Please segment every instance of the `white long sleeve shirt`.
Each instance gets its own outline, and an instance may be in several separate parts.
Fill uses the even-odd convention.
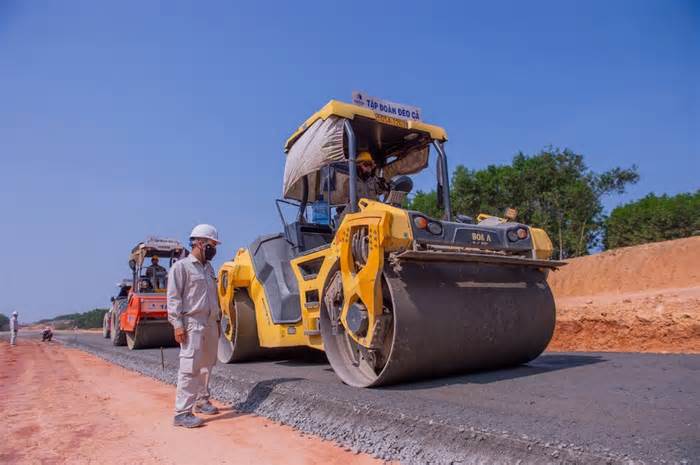
[[[171,268],[169,272],[167,291],[167,302],[168,320],[175,329],[186,327],[187,320],[192,319],[203,325],[207,325],[210,321],[216,324],[219,319],[219,309],[216,285],[216,276],[210,262],[203,264],[191,254],[189,256],[176,262]]]

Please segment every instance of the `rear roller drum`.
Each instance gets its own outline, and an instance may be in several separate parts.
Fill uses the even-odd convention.
[[[334,370],[345,383],[359,387],[371,387],[415,379],[505,367],[525,363],[537,357],[546,347],[553,333],[555,318],[554,301],[543,272],[539,269],[497,264],[452,262],[422,262],[405,260],[395,270],[387,266],[382,274],[383,312],[384,328],[380,333],[380,341],[373,350],[355,343],[338,318],[343,299],[339,271],[329,282],[324,291],[324,306],[321,315],[321,332],[327,357]],[[354,329],[363,327],[348,315],[348,321],[353,321]]]
[[[249,361],[260,357],[266,353],[265,349],[260,347],[258,336],[254,304],[248,295],[246,289],[236,289],[234,296],[233,321],[229,320],[227,313],[222,313],[221,326],[217,354],[218,360],[222,363],[228,363]],[[233,329],[233,341],[230,340],[224,335]]]

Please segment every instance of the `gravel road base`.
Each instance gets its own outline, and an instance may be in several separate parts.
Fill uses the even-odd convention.
[[[397,460],[405,464],[481,464],[514,463],[527,464],[560,463],[637,463],[629,457],[616,455],[609,451],[591,453],[573,444],[544,443],[526,436],[519,438],[508,432],[485,430],[474,425],[456,424],[446,417],[438,415],[434,418],[418,417],[402,412],[379,408],[371,401],[354,403],[320,390],[316,383],[298,378],[281,378],[265,379],[241,366],[233,378],[228,370],[215,370],[211,380],[211,391],[214,398],[231,405],[239,411],[256,414],[293,427],[303,432],[336,442],[353,451],[367,453],[384,460]],[[93,354],[110,362],[170,384],[176,384],[177,365],[168,360],[163,369],[158,351],[134,352],[112,346],[96,347],[78,337],[62,336],[62,342]]]

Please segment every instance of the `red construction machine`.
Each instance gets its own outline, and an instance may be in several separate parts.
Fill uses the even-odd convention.
[[[125,333],[127,346],[133,350],[154,347],[166,347],[175,345],[174,332],[167,318],[166,292],[167,286],[168,269],[174,262],[187,256],[189,252],[179,241],[172,239],[149,237],[146,241],[138,243],[132,250],[129,259],[129,265],[132,270],[132,285],[128,295],[128,301],[126,309],[119,317],[119,329]],[[145,262],[150,258],[150,265]]]

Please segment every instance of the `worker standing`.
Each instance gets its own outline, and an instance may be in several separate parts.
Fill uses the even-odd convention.
[[[167,304],[168,318],[174,329],[176,341],[180,344],[180,360],[176,395],[174,425],[190,428],[201,426],[204,422],[192,413],[193,409],[198,413],[213,415],[219,413],[218,409],[209,402],[209,377],[216,362],[220,319],[215,274],[210,262],[216,254],[216,247],[219,243],[217,229],[210,225],[200,224],[193,229],[190,236],[191,255],[176,262],[170,269],[167,288]]]
[[[10,342],[12,346],[16,345],[16,340],[19,326],[18,319],[18,312],[13,310],[10,320]]]

